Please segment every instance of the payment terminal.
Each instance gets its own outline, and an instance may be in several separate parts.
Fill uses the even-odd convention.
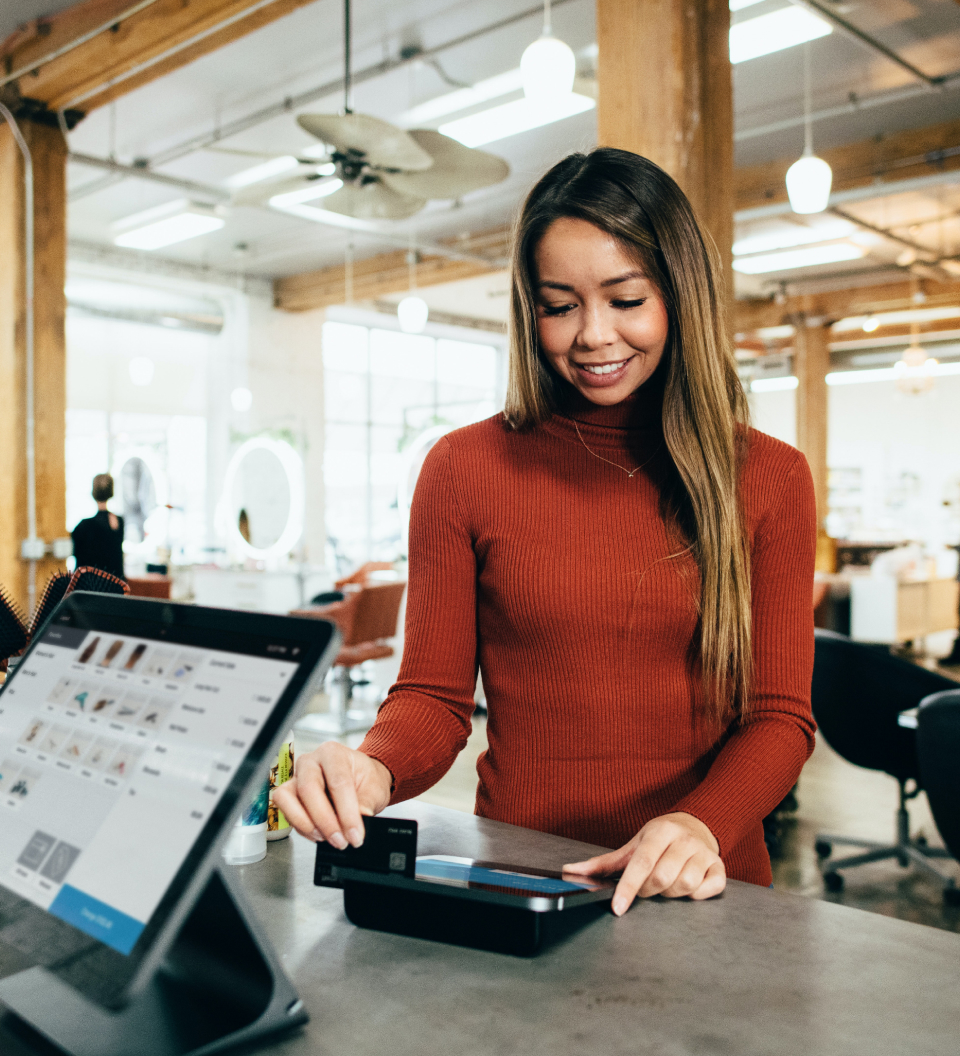
[[[328,622],[77,592],[60,604],[0,692],[0,956],[26,969],[0,981],[0,1001],[42,1035],[73,1056],[202,1056],[303,1022],[307,1016],[250,910],[231,868],[221,864],[220,850],[239,811],[264,780],[267,765],[302,704],[318,687],[337,649],[339,635]]]

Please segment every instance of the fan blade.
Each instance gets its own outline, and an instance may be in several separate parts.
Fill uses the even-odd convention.
[[[371,166],[416,171],[428,169],[433,165],[433,158],[404,130],[369,115],[351,114],[341,115],[299,115],[297,121],[303,129],[325,143],[333,145],[339,152],[347,154],[352,152],[361,155]]]
[[[256,205],[263,205],[275,196],[315,186],[319,187],[330,182],[329,178],[324,179],[319,177],[311,178],[311,172],[301,172],[300,174],[270,181],[263,181],[238,189],[231,195],[230,204],[235,206]]]
[[[360,219],[368,220],[389,219],[404,219],[419,211],[426,203],[424,199],[400,194],[378,182],[374,181],[361,186],[347,184],[342,189],[323,199],[321,208]]]
[[[410,136],[434,158],[434,165],[424,172],[377,173],[385,184],[400,193],[431,199],[452,199],[504,180],[511,173],[508,163],[495,155],[473,148],[466,147],[457,141],[432,130],[410,130]]]

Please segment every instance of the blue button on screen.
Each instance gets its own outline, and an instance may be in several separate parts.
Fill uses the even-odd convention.
[[[49,908],[50,913],[126,956],[130,953],[144,928],[143,923],[69,885],[64,885]]]

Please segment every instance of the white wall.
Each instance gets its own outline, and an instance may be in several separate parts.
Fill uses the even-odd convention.
[[[831,471],[831,507],[851,510],[846,517],[835,517],[828,525],[829,531],[861,538],[915,539],[933,545],[957,542],[960,537],[960,376],[937,377],[932,392],[916,395],[900,392],[893,380],[830,386],[828,393],[828,458]],[[796,441],[796,391],[751,393],[750,402],[755,427],[794,445]]]

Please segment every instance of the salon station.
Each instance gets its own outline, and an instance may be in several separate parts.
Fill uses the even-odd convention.
[[[9,485],[0,523],[0,671],[0,1015],[0,1054],[192,1056],[230,1050],[306,1054],[622,1054],[943,1056],[957,1050],[960,870],[960,0],[483,0],[8,0],[0,6],[0,463]],[[763,882],[729,864],[723,892],[672,898],[672,887],[618,911],[613,880],[572,881],[564,866],[605,854],[616,841],[490,805],[504,735],[494,713],[514,669],[490,661],[482,635],[497,547],[477,558],[479,593],[416,584],[425,561],[448,570],[460,514],[473,525],[524,506],[510,484],[484,510],[454,453],[521,392],[522,267],[545,269],[539,242],[513,255],[535,184],[569,155],[601,147],[649,158],[682,189],[716,258],[717,300],[752,426],[809,467],[813,620],[811,757],[763,810]],[[99,794],[149,798],[134,782],[180,700],[205,722],[246,722],[250,738],[227,732],[223,785],[174,839],[174,791],[150,808],[158,844],[183,845],[168,881],[136,918],[125,874],[95,898],[78,892],[102,837],[61,833],[47,766],[87,773]],[[299,759],[315,759],[333,788],[327,743],[369,755],[386,776],[386,797],[368,810],[357,778],[367,842],[329,838],[298,775],[300,801],[262,798],[264,822],[245,825],[257,773],[279,786]],[[427,788],[389,765],[389,701],[418,681],[437,680],[443,723],[459,722],[456,757]],[[605,536],[593,580],[560,563],[534,585],[512,564],[521,609],[554,592],[575,638],[616,590],[602,554],[621,545]],[[440,677],[466,611],[479,629],[468,689],[446,692]],[[571,441],[592,470],[612,471],[599,431],[570,404]],[[436,664],[415,676],[408,649],[437,605]],[[111,824],[118,860],[146,847],[136,812]],[[409,734],[410,768],[428,771],[425,711]],[[803,550],[799,528],[780,531],[770,560]],[[101,707],[122,724],[76,733]],[[51,686],[21,732],[32,684]],[[637,750],[617,740],[618,770],[629,771]],[[560,695],[563,661],[538,682]],[[19,833],[28,810],[49,801],[49,813]],[[688,795],[675,809],[707,828]],[[539,321],[568,309],[539,305]]]

